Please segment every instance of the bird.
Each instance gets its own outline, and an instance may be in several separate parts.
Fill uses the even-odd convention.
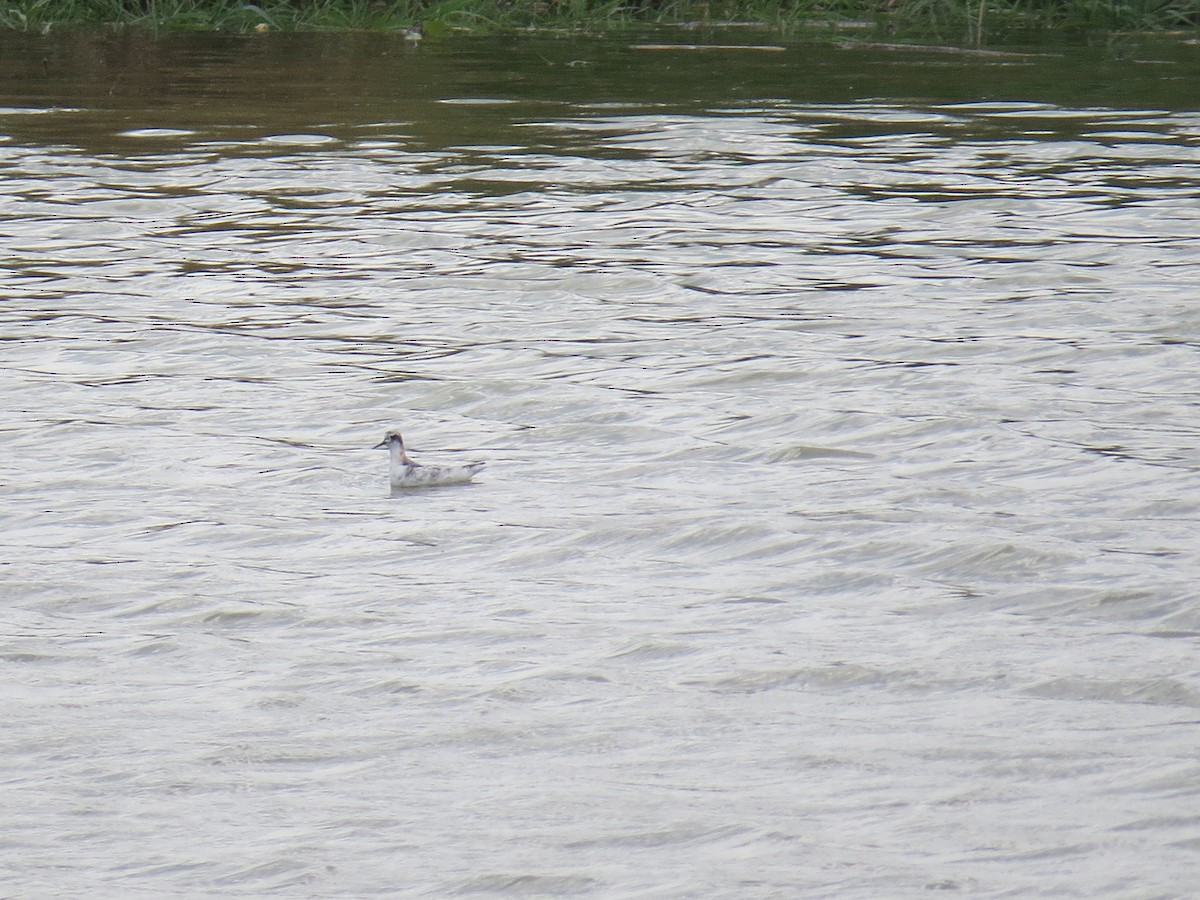
[[[393,490],[421,487],[427,487],[470,482],[475,474],[484,467],[485,462],[480,461],[459,465],[447,466],[425,465],[414,461],[407,455],[402,435],[397,429],[387,432],[382,442],[372,449],[387,449],[390,453],[390,482]]]

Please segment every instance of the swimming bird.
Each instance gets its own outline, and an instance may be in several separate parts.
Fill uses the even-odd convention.
[[[393,429],[386,434],[384,440],[372,449],[388,449],[390,453],[390,480],[392,489],[400,489],[435,486],[469,482],[476,473],[486,464],[482,460],[461,465],[447,466],[424,465],[413,460],[407,455],[401,433]]]

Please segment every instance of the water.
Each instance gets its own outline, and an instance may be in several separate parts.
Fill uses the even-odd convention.
[[[633,51],[629,41],[429,41],[417,49],[376,37],[25,38],[4,37],[0,175],[4,603],[3,878],[12,896],[595,896],[614,897],[1191,896],[1200,845],[1197,668],[1200,176],[1194,54],[1185,46],[1126,59],[1081,50],[994,59],[790,46],[783,52]],[[385,454],[368,450],[390,426],[402,426],[417,459],[490,462],[475,485],[388,496]]]

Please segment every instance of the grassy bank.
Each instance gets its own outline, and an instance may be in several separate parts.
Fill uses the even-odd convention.
[[[982,43],[987,36],[1018,32],[1068,36],[1086,31],[1195,29],[1200,23],[1200,0],[258,0],[0,0],[0,28],[44,32],[56,29],[106,26],[233,31],[304,31],[337,29],[404,30],[421,21],[430,35],[449,32],[495,33],[530,28],[564,28],[605,31],[639,24],[756,25],[788,35],[846,31],[920,35]]]

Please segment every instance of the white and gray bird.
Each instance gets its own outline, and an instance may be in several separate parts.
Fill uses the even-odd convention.
[[[386,434],[384,440],[372,449],[388,449],[390,454],[390,480],[392,489],[400,489],[437,486],[470,482],[474,475],[485,466],[485,462],[481,461],[449,466],[425,465],[414,461],[407,455],[401,433],[393,429]]]

